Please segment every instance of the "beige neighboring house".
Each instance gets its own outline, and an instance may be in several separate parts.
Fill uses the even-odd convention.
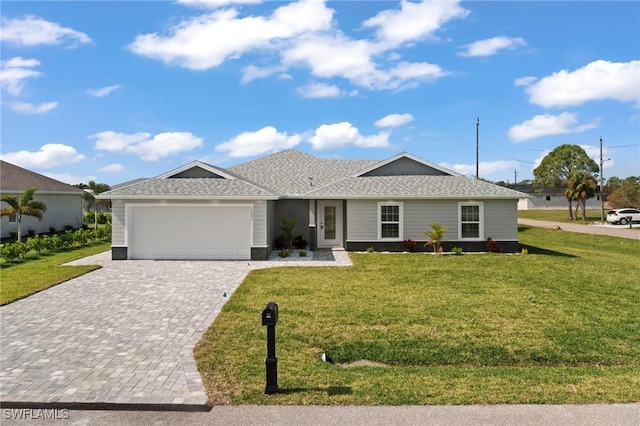
[[[48,233],[52,227],[57,231],[64,230],[67,226],[76,229],[82,227],[83,209],[82,190],[67,184],[25,169],[4,161],[0,161],[0,196],[9,195],[19,197],[26,189],[33,187],[37,188],[33,198],[46,204],[47,209],[41,221],[34,217],[22,216],[22,233],[26,236],[30,229],[38,233]],[[17,223],[14,217],[3,216],[0,225],[2,238],[10,237],[12,233],[17,232]],[[7,204],[3,202],[1,207],[5,208]]]

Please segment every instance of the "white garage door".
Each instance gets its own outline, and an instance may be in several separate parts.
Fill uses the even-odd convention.
[[[128,217],[128,250],[130,259],[208,259],[212,260],[225,259],[250,259],[252,240],[251,206],[221,206],[181,205],[179,206],[131,206]]]

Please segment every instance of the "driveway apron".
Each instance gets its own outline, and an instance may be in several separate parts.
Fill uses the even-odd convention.
[[[225,301],[242,281],[252,267],[245,262],[132,261],[106,262],[103,268],[1,308],[0,398],[1,402],[157,404],[197,405],[206,403],[206,396],[192,353],[194,346],[220,311]]]

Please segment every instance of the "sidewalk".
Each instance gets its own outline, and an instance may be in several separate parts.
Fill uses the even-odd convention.
[[[550,405],[481,405],[459,406],[401,406],[397,407],[381,406],[370,407],[354,406],[215,406],[207,413],[183,412],[90,411],[52,411],[48,414],[57,414],[63,424],[106,426],[119,425],[247,425],[294,425],[298,426],[311,425],[365,425],[369,426],[386,425],[510,425],[519,426],[550,425],[573,426],[636,426],[640,424],[640,403],[628,404]],[[19,413],[2,409],[2,425],[51,424],[51,420],[28,420],[42,413],[34,410],[24,419],[17,419],[11,415]]]

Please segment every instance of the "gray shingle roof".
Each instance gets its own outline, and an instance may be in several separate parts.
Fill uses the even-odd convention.
[[[38,188],[36,193],[49,192],[77,194],[82,194],[83,190],[45,176],[4,161],[0,161],[0,190],[4,192],[22,192],[31,187]]]
[[[183,178],[185,179],[152,178],[101,194],[99,198],[112,198],[112,199],[144,197],[171,198],[217,197],[224,198],[275,198],[275,194],[239,179]]]
[[[320,198],[517,198],[528,197],[519,192],[478,180],[458,175],[454,176],[425,175],[377,176],[355,177],[357,173],[383,162],[376,160],[322,159],[293,149],[289,149],[225,169],[215,168],[234,177],[230,179],[216,178],[170,178],[167,173],[161,178],[149,179],[101,194],[100,198],[110,198],[114,199],[143,197],[162,198],[254,198],[273,199],[281,197]]]
[[[527,196],[519,192],[482,181],[462,176],[445,176],[409,175],[407,176],[387,176],[353,177],[343,179],[321,188],[316,189],[306,194],[309,198],[430,198],[521,198]]]
[[[265,186],[282,195],[293,195],[304,194],[311,190],[328,184],[338,179],[354,175],[357,172],[379,162],[379,160],[325,159],[316,157],[293,149],[290,149],[231,167],[230,171],[242,177]]]

